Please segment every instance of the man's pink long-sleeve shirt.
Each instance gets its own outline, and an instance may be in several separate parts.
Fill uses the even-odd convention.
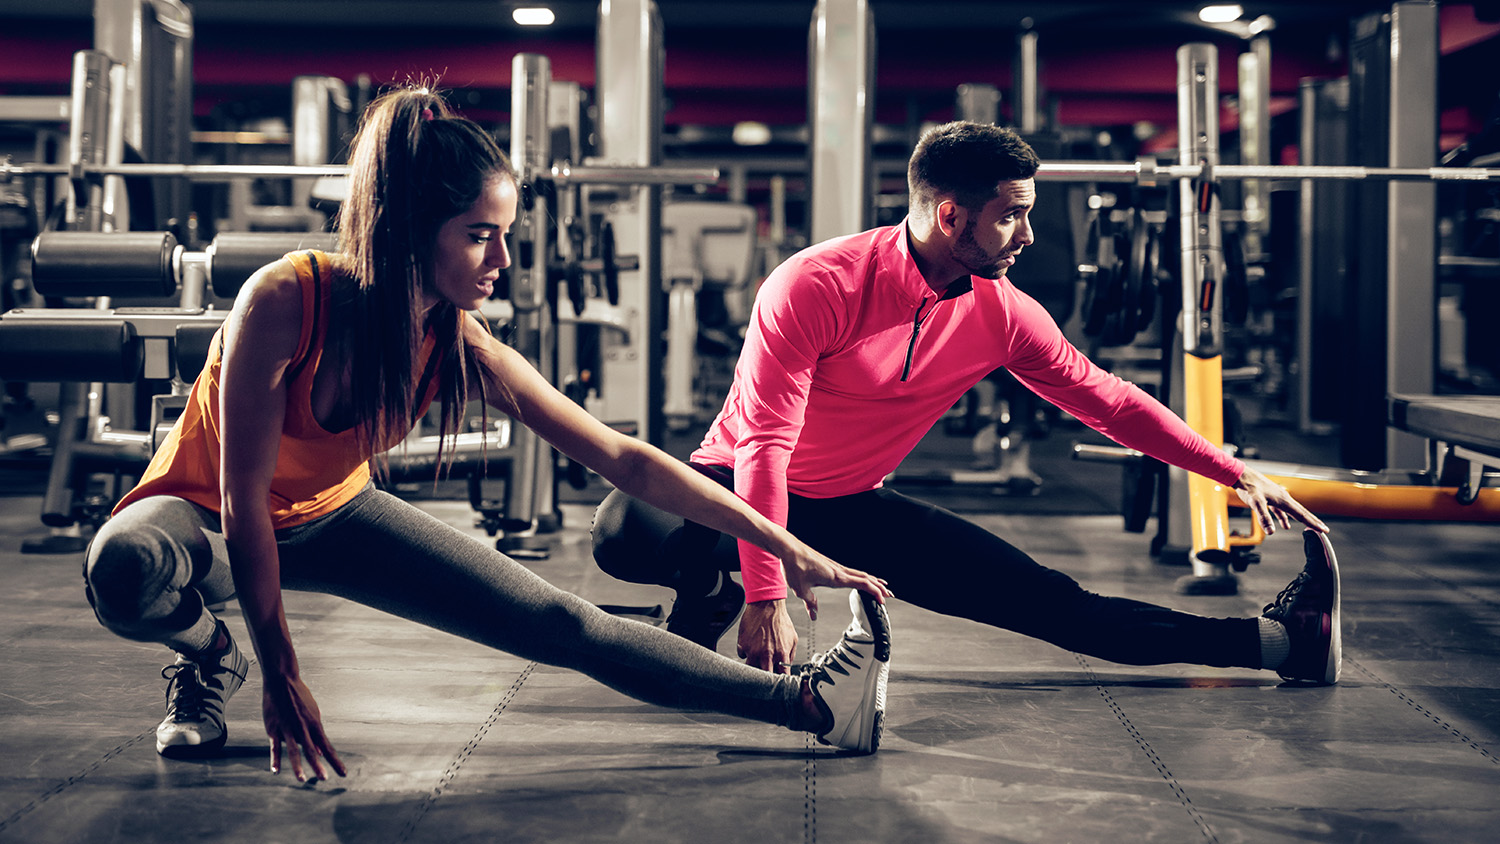
[[[829,498],[877,489],[937,421],[977,382],[1001,366],[1039,395],[1119,443],[1224,484],[1237,482],[1245,466],[1191,430],[1182,420],[1136,386],[1100,369],[1067,341],[1044,308],[1005,279],[971,278],[973,291],[943,299],[930,288],[912,260],[904,222],[824,242],[794,255],[769,275],[758,294],[727,402],[691,460],[697,464],[733,466],[736,492],[774,523],[786,525],[788,491],[808,498]],[[785,598],[786,585],[780,562],[768,552],[742,541],[739,550],[748,601]]]

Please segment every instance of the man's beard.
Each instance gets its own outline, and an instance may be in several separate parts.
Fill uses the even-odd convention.
[[[973,236],[974,224],[971,219],[950,250],[951,256],[972,275],[990,279],[999,279],[1006,271],[1001,265],[1001,255],[991,255],[983,251]]]

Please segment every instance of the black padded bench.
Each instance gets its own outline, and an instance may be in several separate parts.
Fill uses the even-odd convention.
[[[1388,402],[1388,424],[1392,427],[1445,444],[1450,458],[1466,461],[1465,474],[1459,481],[1458,499],[1463,503],[1473,503],[1483,484],[1483,473],[1486,468],[1500,470],[1500,396],[1391,395]]]

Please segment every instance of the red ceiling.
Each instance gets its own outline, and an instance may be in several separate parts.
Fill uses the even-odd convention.
[[[322,31],[311,42],[287,36],[285,29],[200,28],[194,48],[195,111],[202,116],[221,102],[288,89],[293,76],[316,73],[351,80],[366,73],[378,84],[437,74],[446,88],[503,91],[510,83],[510,56],[521,51],[548,55],[554,78],[592,87],[596,73],[592,40],[498,38],[494,31]],[[729,33],[715,42],[667,38],[665,73],[668,125],[724,125],[751,118],[775,125],[797,125],[806,121],[807,49],[805,35],[788,29],[754,33]],[[1062,34],[1039,33],[1041,87],[1061,124],[1115,126],[1143,120],[1166,127],[1175,124],[1175,48],[1170,43],[1081,43]],[[913,32],[877,43],[876,120],[900,125],[910,119],[944,119],[951,114],[954,89],[962,83],[989,83],[1009,92],[1014,42],[991,31],[971,33]],[[11,20],[0,37],[0,94],[65,93],[73,52],[88,48],[93,33],[88,23]],[[1302,78],[1339,76],[1345,72],[1341,55],[1329,56],[1326,38],[1299,39],[1297,32],[1273,32],[1272,87],[1280,110],[1289,107]],[[1443,53],[1495,49],[1500,25],[1476,20],[1471,6],[1441,7]],[[1476,130],[1486,103],[1446,104],[1445,130],[1458,134]],[[1220,39],[1220,89],[1233,93],[1238,40]]]

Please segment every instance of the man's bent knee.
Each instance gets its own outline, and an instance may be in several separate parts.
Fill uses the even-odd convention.
[[[594,559],[601,570],[620,580],[637,583],[664,583],[662,568],[661,551],[662,537],[657,535],[658,526],[653,525],[641,510],[648,506],[635,501],[618,490],[612,490],[596,510],[592,530],[592,546]]]

